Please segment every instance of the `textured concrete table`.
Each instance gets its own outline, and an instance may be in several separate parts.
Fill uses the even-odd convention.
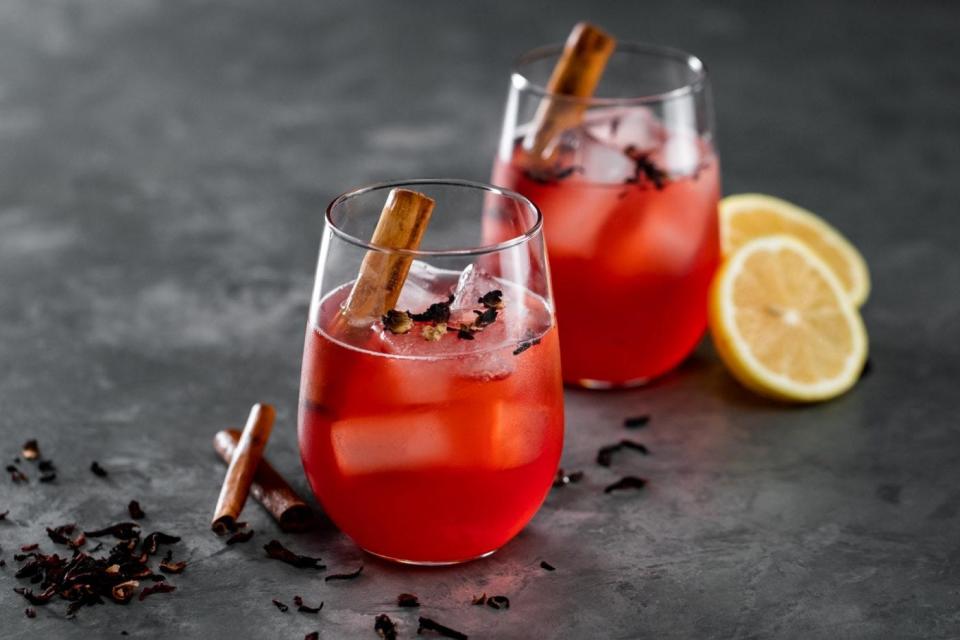
[[[765,4],[761,12],[706,2],[635,3],[588,10],[569,3],[401,3],[120,0],[6,0],[0,6],[0,451],[7,461],[32,436],[61,470],[55,484],[0,482],[0,548],[0,636],[7,638],[161,637],[166,638],[300,638],[315,629],[325,638],[373,638],[373,615],[384,611],[400,622],[402,638],[414,636],[416,612],[399,610],[392,601],[401,590],[419,594],[424,614],[480,638],[795,638],[960,638],[960,259],[957,252],[960,155],[958,7],[912,2],[859,9],[831,2]],[[409,570],[366,558],[328,523],[310,535],[280,535],[258,507],[247,509],[255,541],[228,548],[205,530],[223,470],[209,447],[214,430],[241,423],[253,400],[274,401],[281,411],[268,456],[305,491],[295,451],[295,411],[302,335],[324,205],[341,190],[378,179],[438,175],[485,179],[497,136],[510,59],[525,48],[559,38],[583,16],[607,25],[623,37],[669,43],[701,53],[714,74],[726,192],[757,190],[783,195],[826,215],[862,247],[872,267],[876,290],[865,312],[872,339],[873,371],[853,393],[830,404],[784,409],[741,391],[705,346],[679,372],[644,390],[599,394],[569,391],[565,467],[587,471],[585,483],[553,492],[540,514],[520,537],[489,560],[444,570]],[[122,518],[129,498],[141,500],[152,526],[184,535],[176,553],[191,562],[175,593],[128,605],[87,608],[68,621],[61,601],[26,619],[10,559],[19,545],[45,539],[44,527],[73,520],[95,527]],[[323,557],[333,571],[367,565],[356,581],[333,583],[265,558],[260,546],[272,537]],[[623,416],[650,412],[653,423],[638,435],[653,451],[648,458],[619,457],[610,471],[592,464],[596,448],[622,437]],[[627,471],[651,478],[647,491],[604,496],[599,488]],[[269,600],[297,595],[327,603],[320,615],[278,612]],[[470,606],[470,597],[485,591],[511,597],[507,612]],[[87,471],[94,458],[111,472],[104,480]]]

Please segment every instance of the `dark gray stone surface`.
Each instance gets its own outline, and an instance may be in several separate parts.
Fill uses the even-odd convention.
[[[391,603],[401,590],[420,594],[426,614],[478,637],[505,638],[960,638],[960,296],[960,229],[959,6],[946,3],[781,3],[639,2],[587,7],[568,2],[515,3],[99,0],[5,0],[0,10],[0,455],[11,459],[25,438],[35,436],[60,469],[58,484],[19,486],[0,480],[0,509],[11,513],[0,525],[0,637],[12,638],[162,637],[167,638],[299,638],[315,628],[324,638],[373,637],[373,615],[388,612],[412,638],[416,615]],[[620,393],[569,392],[565,467],[586,469],[586,483],[554,492],[527,531],[489,560],[444,570],[408,570],[367,558],[328,524],[309,536],[278,535],[258,506],[244,513],[258,533],[253,544],[225,549],[206,529],[223,470],[208,444],[215,430],[241,423],[253,400],[276,402],[280,416],[268,456],[305,491],[295,450],[295,414],[302,335],[324,205],[345,189],[380,179],[440,175],[486,179],[499,127],[509,61],[525,48],[562,38],[575,19],[595,19],[623,37],[678,45],[700,54],[713,70],[726,192],[757,190],[785,196],[826,215],[864,249],[876,284],[865,314],[872,341],[873,373],[847,396],[825,405],[791,409],[760,401],[734,384],[706,346],[677,373],[646,389]],[[43,527],[74,520],[93,527],[121,518],[128,499],[140,499],[152,525],[185,535],[177,553],[191,562],[175,593],[122,607],[107,604],[64,620],[62,602],[41,608],[36,620],[25,619],[10,565],[17,546],[44,538]],[[334,571],[367,564],[360,580],[335,584],[264,558],[260,546],[273,536],[323,556]],[[596,447],[622,437],[621,417],[646,411],[655,418],[641,438],[653,449],[649,459],[620,458],[609,471],[591,464]],[[644,494],[603,496],[599,488],[628,470],[652,478]],[[318,616],[278,612],[269,601],[298,594],[327,604]],[[509,594],[509,612],[469,606],[470,597],[481,592]],[[86,470],[94,458],[111,472],[103,481]],[[558,566],[552,574],[538,568],[542,558]]]

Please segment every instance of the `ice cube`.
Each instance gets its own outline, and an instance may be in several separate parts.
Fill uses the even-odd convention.
[[[664,143],[667,137],[663,125],[649,108],[641,107],[632,107],[624,109],[610,109],[589,113],[584,119],[583,127],[592,138],[615,148],[624,149],[629,146],[645,152],[653,151]]]
[[[417,313],[423,312],[433,303],[445,301],[446,297],[450,294],[457,277],[456,272],[435,267],[427,263],[417,260],[413,260],[408,274],[395,307],[400,310],[407,310]]]

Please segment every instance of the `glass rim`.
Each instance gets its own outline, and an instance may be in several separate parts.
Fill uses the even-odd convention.
[[[415,257],[456,257],[484,255],[501,251],[527,242],[541,232],[543,219],[540,209],[532,200],[515,191],[482,182],[448,178],[419,178],[417,179],[394,180],[375,183],[346,192],[336,197],[326,208],[325,217],[326,226],[339,238],[353,245],[382,253]],[[374,191],[392,188],[414,187],[426,185],[461,187],[492,193],[518,201],[534,212],[535,221],[522,233],[496,244],[467,248],[435,249],[398,249],[375,244],[365,239],[357,237],[341,228],[333,219],[333,212],[338,206],[351,199]]]
[[[619,106],[640,105],[667,101],[686,96],[701,90],[707,81],[707,67],[698,56],[678,48],[632,41],[617,42],[614,53],[641,54],[647,54],[664,59],[669,59],[680,62],[695,73],[693,80],[670,90],[636,96],[618,97],[579,97],[549,91],[546,87],[536,83],[529,79],[522,69],[533,62],[560,54],[563,50],[564,44],[556,43],[538,47],[528,51],[516,58],[511,68],[511,78],[513,86],[518,90],[525,91],[556,101],[593,106]]]

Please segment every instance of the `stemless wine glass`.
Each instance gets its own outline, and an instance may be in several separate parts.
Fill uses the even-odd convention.
[[[706,72],[699,58],[677,50],[639,44],[620,44],[612,54],[594,98],[578,98],[549,92],[544,88],[563,47],[544,47],[523,55],[512,72],[501,141],[491,181],[527,195],[543,212],[562,336],[563,376],[566,382],[596,388],[639,385],[674,368],[692,351],[705,329],[709,285],[719,261],[717,206],[720,190],[719,163],[714,147],[711,99]],[[548,142],[545,152],[533,157],[538,111],[548,106],[583,115]]]
[[[306,476],[329,517],[365,551],[396,561],[420,564],[449,564],[486,556],[505,544],[527,524],[544,500],[556,471],[563,441],[563,412],[559,346],[539,210],[525,197],[493,186],[457,180],[417,180],[369,186],[337,197],[328,207],[304,348],[299,411],[299,445]],[[340,315],[367,253],[403,256],[411,265],[392,316],[369,318],[361,329],[344,330]],[[437,203],[419,249],[403,251],[370,243],[387,195],[395,188],[416,190]],[[492,219],[511,231],[494,244],[483,243],[483,223]]]

